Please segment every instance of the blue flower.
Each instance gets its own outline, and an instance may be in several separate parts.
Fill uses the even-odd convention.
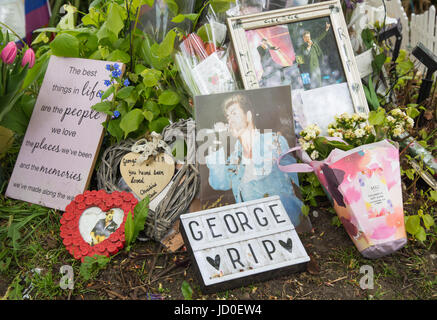
[[[125,87],[126,86],[129,86],[130,85],[130,81],[127,79],[125,79],[123,83]]]
[[[121,74],[122,74],[120,70],[116,70],[112,71],[112,77],[116,78],[121,76]]]
[[[102,89],[101,91],[100,89],[97,93],[97,97],[100,98],[102,97],[103,93]]]
[[[113,66],[115,70],[119,70],[119,66],[116,62]]]
[[[116,109],[113,113],[112,119],[115,119],[119,117],[120,116],[120,112],[117,110]]]
[[[111,81],[109,80],[104,80],[104,85],[106,86],[110,86],[111,85]]]
[[[110,71],[111,69],[111,65],[107,64],[106,66],[106,70]]]

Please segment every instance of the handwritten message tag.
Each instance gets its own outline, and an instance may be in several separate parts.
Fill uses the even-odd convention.
[[[221,291],[250,284],[291,272],[301,271],[305,269],[306,263],[310,260],[278,196],[273,196],[267,198],[186,214],[180,216],[182,234],[185,244],[194,257],[194,264],[200,280],[200,285],[203,292]]]
[[[104,114],[92,110],[91,106],[99,102],[98,92],[105,89],[104,80],[109,78],[109,73],[104,67],[111,62],[85,59],[56,57],[52,56],[50,60],[14,169],[6,193],[8,197],[38,204],[63,211],[76,195],[84,192],[88,185],[96,159],[96,153],[101,143],[103,128],[101,124],[107,118]]]
[[[151,200],[161,193],[171,180],[173,176],[175,168],[174,160],[168,155],[164,153],[157,155],[152,163],[147,163],[137,164],[138,154],[132,152],[125,155],[120,162],[120,171],[122,176],[126,183],[137,196],[142,199],[149,195],[150,200]]]

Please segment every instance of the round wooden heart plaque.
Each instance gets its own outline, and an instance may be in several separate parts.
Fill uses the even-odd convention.
[[[129,212],[133,215],[134,209],[138,201],[132,193],[115,191],[109,194],[103,190],[86,191],[82,194],[76,196],[72,202],[67,206],[61,220],[60,234],[67,249],[75,258],[83,260],[85,256],[103,255],[108,256],[115,254],[124,246],[125,239],[124,228],[126,219]]]

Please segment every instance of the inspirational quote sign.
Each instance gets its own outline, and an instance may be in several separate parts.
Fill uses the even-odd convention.
[[[111,62],[85,59],[51,56],[47,69],[28,127],[6,192],[6,196],[52,208],[62,210],[70,203],[77,194],[83,193],[88,186],[92,170],[95,164],[97,151],[100,147],[103,131],[102,122],[106,121],[106,115],[91,109],[92,105],[100,102],[98,91],[105,91],[104,80],[109,78],[109,71],[104,67]]]
[[[205,292],[221,291],[269,279],[274,276],[304,270],[308,261],[310,260],[278,196],[273,196],[267,198],[181,215],[181,229],[185,244],[194,257],[194,264],[200,280],[201,290]]]

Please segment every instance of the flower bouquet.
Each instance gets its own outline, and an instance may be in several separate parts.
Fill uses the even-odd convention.
[[[35,54],[33,50],[29,48],[19,49],[13,41],[9,41],[9,34],[3,35],[0,31],[0,41],[2,44],[0,47],[1,52],[0,55],[1,59],[0,64],[0,124],[6,115],[14,106],[19,99],[24,93],[24,91],[22,87],[29,68],[33,67],[35,63]]]
[[[404,220],[399,155],[398,148],[386,139],[399,135],[413,125],[414,121],[399,109],[394,109],[376,126],[368,125],[366,114],[343,115],[336,117],[336,121],[329,126],[328,133],[330,137],[319,137],[321,130],[315,125],[309,126],[300,133],[299,147],[290,150],[301,149],[300,159],[305,163],[285,166],[281,166],[278,158],[278,164],[281,170],[288,172],[314,172],[330,199],[339,218],[353,242],[365,258],[377,258],[390,254],[403,247],[407,241]],[[381,136],[381,131],[385,132],[385,137]]]
[[[236,73],[236,65],[232,48],[226,40],[226,35],[227,29],[225,24],[220,22],[211,8],[206,17],[206,22],[197,31],[184,36],[179,46],[179,50],[175,55],[175,60],[186,87],[193,98],[196,95],[203,95],[233,91],[238,89],[235,73]]]

